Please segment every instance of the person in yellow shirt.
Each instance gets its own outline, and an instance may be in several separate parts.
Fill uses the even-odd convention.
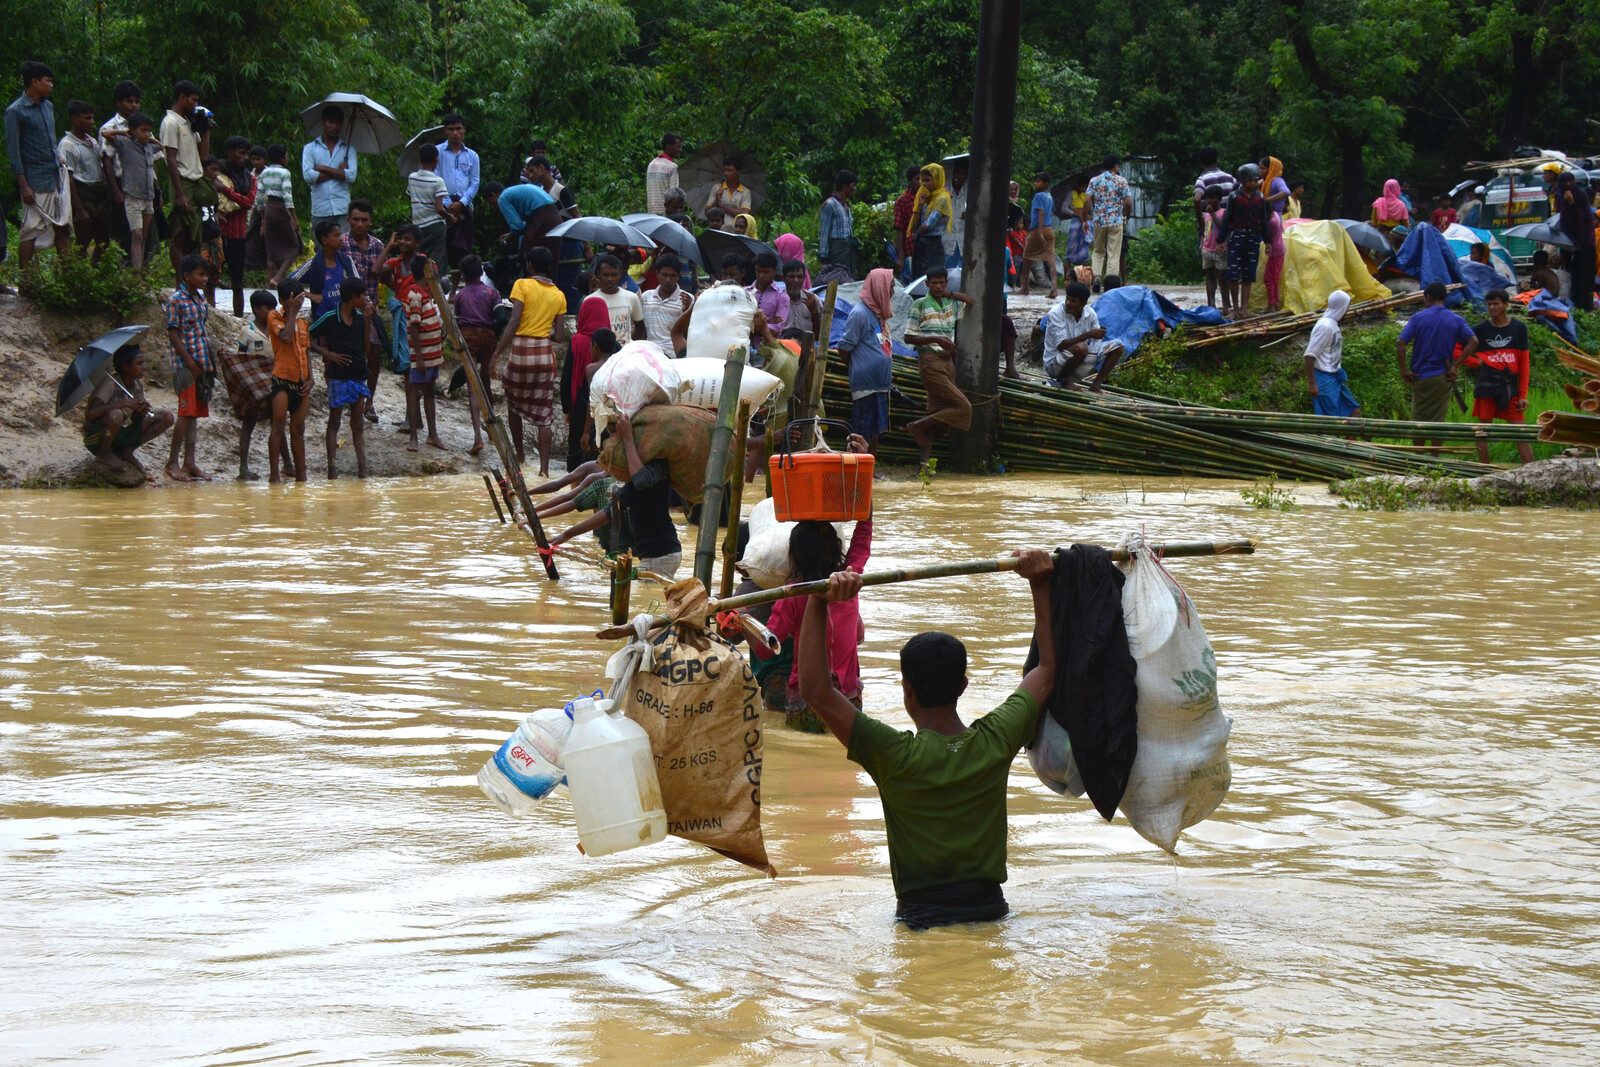
[[[510,295],[512,309],[509,321],[489,362],[491,376],[508,347],[511,353],[505,367],[499,374],[507,401],[509,426],[519,462],[525,462],[523,420],[530,421],[536,430],[540,477],[548,478],[557,383],[557,364],[553,346],[566,338],[561,318],[567,308],[566,296],[554,283],[555,259],[549,249],[535,245],[525,256],[526,276],[514,282]]]

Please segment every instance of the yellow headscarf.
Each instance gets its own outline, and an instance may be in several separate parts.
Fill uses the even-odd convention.
[[[757,226],[757,222],[753,215],[749,214],[740,214],[735,218],[745,220],[747,228],[744,235],[752,239],[758,239]]]
[[[942,212],[945,220],[946,233],[953,233],[953,204],[945,185],[945,175],[943,167],[938,164],[928,164],[922,168],[922,173],[929,175],[933,178],[933,186],[931,190],[925,187],[918,189],[911,221],[907,230],[907,236],[914,238],[920,228],[920,224],[930,210]]]
[[[1263,196],[1270,195],[1272,182],[1276,179],[1281,178],[1283,174],[1283,166],[1279,158],[1267,156],[1268,167],[1262,181],[1261,189]]]

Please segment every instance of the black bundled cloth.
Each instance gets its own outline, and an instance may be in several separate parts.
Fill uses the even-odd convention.
[[[1090,800],[1104,818],[1111,821],[1120,803],[1137,753],[1136,664],[1129,649],[1121,602],[1124,577],[1107,550],[1094,545],[1078,544],[1058,552],[1052,580],[1052,630],[1056,645],[1057,673],[1055,689],[1043,709],[1068,733],[1073,757]],[[1024,671],[1038,664],[1037,644],[1030,648]]]

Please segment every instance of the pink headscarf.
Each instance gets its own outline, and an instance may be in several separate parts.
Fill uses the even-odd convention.
[[[791,233],[785,233],[774,240],[774,249],[785,263],[792,260],[805,263],[805,251],[802,239]],[[811,277],[807,268],[802,285],[805,289],[810,289],[812,285]]]
[[[1374,201],[1372,205],[1376,218],[1381,221],[1406,222],[1410,216],[1404,202],[1400,198],[1401,187],[1397,180],[1390,179],[1385,182],[1382,197]]]
[[[894,289],[894,280],[892,271],[886,268],[878,268],[870,271],[866,278],[860,294],[861,301],[877,316],[881,323],[886,323],[892,316],[892,301]]]

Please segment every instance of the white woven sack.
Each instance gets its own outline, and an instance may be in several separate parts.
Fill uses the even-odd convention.
[[[674,402],[683,390],[683,380],[676,367],[677,361],[672,359],[657,345],[648,341],[636,340],[628,343],[602,363],[591,383],[591,412],[595,425],[596,439],[605,432],[618,413],[631,418],[649,404]]]
[[[719,359],[689,357],[674,361],[674,367],[684,384],[683,390],[673,402],[714,410],[719,407],[726,362],[726,351]],[[746,365],[742,371],[740,379],[740,400],[750,402],[752,412],[765,403],[782,384],[781,379],[767,371]]]
[[[696,298],[687,332],[686,356],[724,361],[731,346],[749,344],[757,307],[756,298],[742,286],[734,283],[721,282],[700,293]]]
[[[1145,546],[1141,535],[1129,535],[1122,544],[1131,550],[1121,599],[1130,650],[1137,665],[1138,750],[1120,808],[1140,835],[1172,854],[1181,831],[1207,817],[1222,802],[1232,780],[1226,749],[1232,722],[1222,714],[1217,696],[1217,661],[1193,604]]]

